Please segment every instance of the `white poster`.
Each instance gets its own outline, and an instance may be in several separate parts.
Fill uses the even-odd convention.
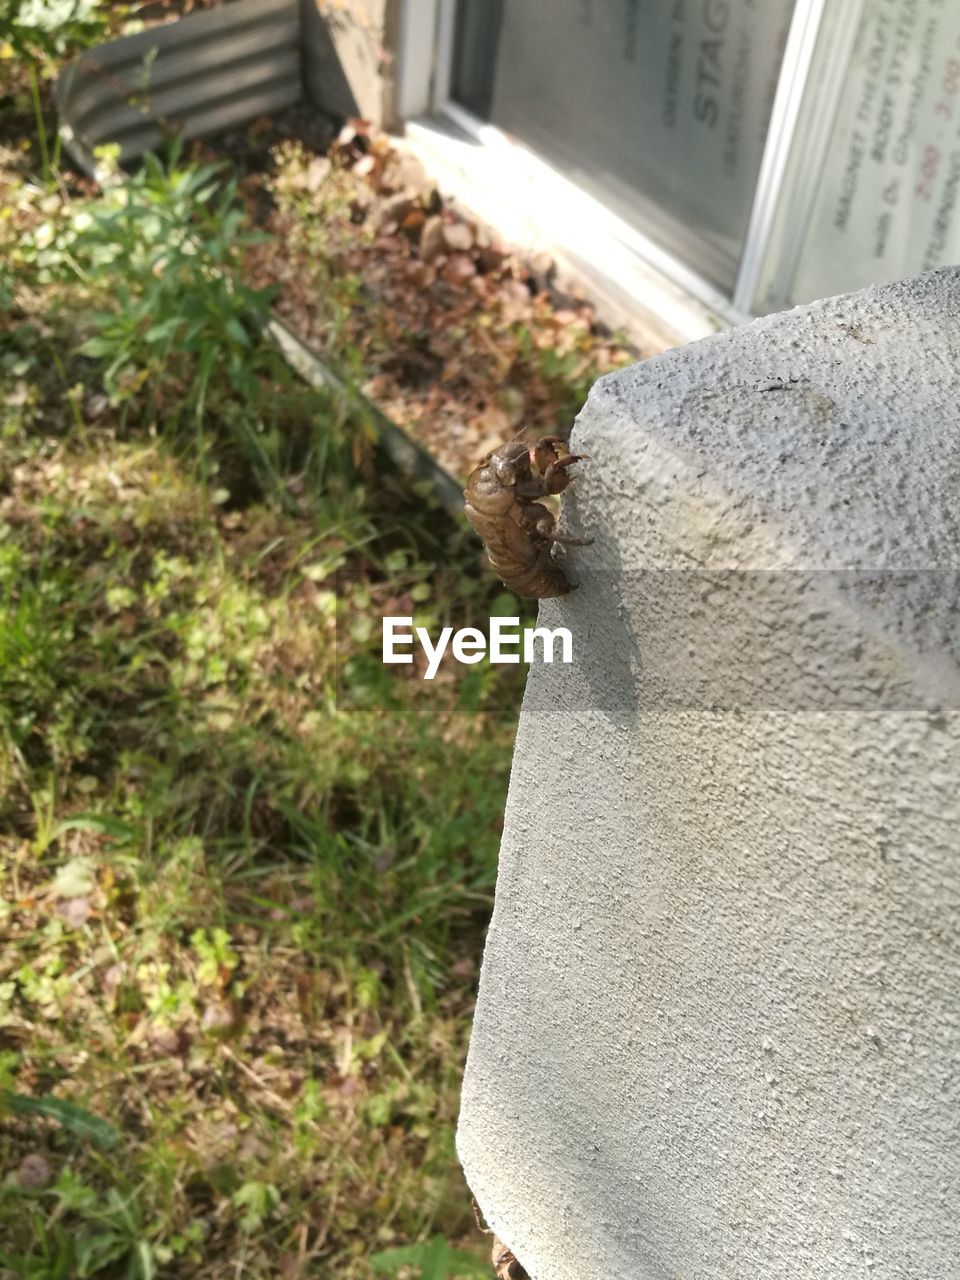
[[[866,0],[864,16],[840,103],[792,291],[793,301],[802,302],[921,271],[960,260],[960,221],[956,215],[960,185],[960,4],[955,0]]]

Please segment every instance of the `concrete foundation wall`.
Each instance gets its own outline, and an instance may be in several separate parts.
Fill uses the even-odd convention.
[[[960,271],[950,269],[785,313],[660,356],[598,382],[577,422],[572,445],[591,456],[563,508],[568,525],[595,538],[568,561],[579,590],[542,606],[540,619],[572,628],[575,666],[532,669],[517,742],[497,889],[463,1094],[457,1149],[486,1218],[536,1280],[848,1280],[947,1280],[960,1274],[960,345]]]

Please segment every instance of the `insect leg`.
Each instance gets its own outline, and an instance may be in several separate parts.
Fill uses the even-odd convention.
[[[539,503],[533,502],[527,502],[521,508],[521,514],[523,525],[531,534],[548,539],[552,536],[555,523],[554,517],[547,507]]]
[[[577,538],[569,535],[553,532],[548,535],[546,535],[551,542],[564,546],[570,546],[572,547],[593,545],[594,538]]]

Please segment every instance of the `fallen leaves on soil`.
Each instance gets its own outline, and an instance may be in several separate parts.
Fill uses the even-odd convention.
[[[271,237],[250,256],[255,282],[280,282],[277,311],[296,332],[341,371],[362,371],[362,391],[388,416],[421,443],[455,476],[465,477],[481,456],[526,426],[532,432],[566,435],[595,378],[640,357],[626,342],[604,329],[586,299],[556,289],[550,259],[528,263],[487,228],[445,203],[417,160],[362,121],[351,121],[342,131],[327,156],[315,156],[299,144],[283,143],[276,148],[274,173],[249,175],[244,186],[253,200],[267,183],[276,203],[264,220]]]

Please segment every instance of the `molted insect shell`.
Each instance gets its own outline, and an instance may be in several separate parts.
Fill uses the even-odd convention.
[[[557,437],[542,437],[532,448],[516,438],[493,452],[471,473],[464,493],[466,518],[484,541],[489,559],[505,586],[521,595],[538,598],[558,597],[572,589],[562,569],[552,556],[552,547],[557,541],[576,542],[572,539],[562,539],[553,532],[553,515],[535,499],[560,492],[571,480],[566,468],[580,459],[580,455],[568,454],[562,458],[557,446],[564,447]]]
[[[516,1258],[512,1251],[505,1246],[502,1241],[494,1237],[491,1253],[491,1262],[494,1267],[497,1280],[529,1280],[528,1274]]]

